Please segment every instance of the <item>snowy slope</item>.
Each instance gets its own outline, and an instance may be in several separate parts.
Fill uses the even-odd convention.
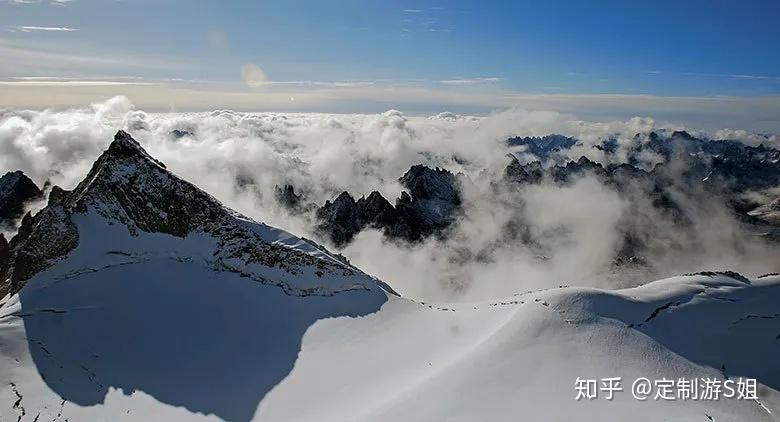
[[[780,277],[763,278],[749,285],[727,277],[702,275],[658,281],[640,288],[618,291],[570,288],[528,293],[494,303],[429,308],[396,298],[384,305],[381,311],[358,320],[343,319],[320,321],[307,332],[295,370],[263,402],[257,415],[269,420],[286,419],[303,411],[304,420],[316,420],[318,415],[328,415],[328,420],[561,420],[629,420],[707,420],[706,414],[716,420],[776,420],[780,402],[776,389],[780,386],[780,347],[776,336],[780,334]],[[722,364],[728,376],[753,376],[766,386],[760,403],[745,401],[697,402],[635,401],[628,392],[616,394],[616,400],[574,401],[574,381],[576,377],[670,378],[707,376],[723,378]],[[307,409],[297,411],[300,397],[306,397]],[[393,350],[373,359],[364,357],[381,350]],[[654,311],[671,302],[675,305],[657,312],[653,318]],[[352,338],[347,344],[333,339]],[[365,382],[365,374],[371,374],[371,382]]]
[[[0,321],[0,375],[9,382],[0,392],[1,414],[12,420],[20,411],[12,406],[19,394],[27,419],[52,420],[59,414],[72,420],[197,420],[205,415],[224,420],[516,420],[568,420],[576,413],[580,420],[705,420],[776,420],[780,410],[778,346],[780,277],[768,277],[746,284],[727,277],[690,276],[660,281],[635,289],[616,291],[570,288],[523,294],[501,302],[454,306],[430,305],[358,291],[327,297],[286,296],[280,288],[253,283],[232,274],[212,273],[193,260],[161,255],[140,263],[116,266],[62,280],[54,270],[35,280],[5,306]],[[575,377],[672,378],[725,376],[757,378],[761,384],[760,402],[727,400],[718,402],[636,401],[626,391],[613,401],[573,401]]]
[[[780,275],[748,280],[735,275],[706,274],[678,277],[619,292],[571,287],[524,293],[497,302],[453,305],[419,303],[393,295],[390,289],[312,243],[230,212],[206,195],[171,174],[121,135],[77,190],[57,194],[28,229],[33,233],[15,245],[15,259],[26,264],[25,245],[65,242],[47,246],[47,250],[67,252],[32,268],[40,268],[0,302],[0,420],[37,421],[146,420],[396,421],[571,420],[670,420],[778,420],[780,405]],[[759,401],[635,401],[628,392],[616,393],[615,400],[575,401],[574,379],[616,377],[629,381],[639,377],[754,377],[760,382]]]
[[[12,394],[14,388],[23,395],[40,396],[40,401],[26,399],[21,403],[32,418],[41,411],[43,420],[55,419],[62,397],[68,405],[93,406],[111,398],[110,390],[120,388],[127,394],[150,394],[160,401],[196,412],[211,413],[228,420],[249,420],[262,396],[291,371],[305,330],[318,319],[341,316],[358,316],[377,311],[387,297],[367,276],[354,276],[357,288],[326,294],[291,292],[272,283],[290,283],[290,278],[298,278],[276,268],[254,266],[246,270],[251,276],[215,267],[212,261],[217,242],[201,232],[181,239],[169,235],[144,233],[133,238],[124,227],[104,225],[94,214],[77,218],[81,244],[66,260],[30,280],[23,290],[4,304],[0,324],[2,351],[1,378],[17,385],[2,394]],[[118,408],[96,406],[65,414],[72,420],[116,420]],[[316,277],[314,267],[300,275],[327,285],[339,279],[339,275]],[[144,420],[169,420],[153,406]],[[140,417],[135,405],[127,404],[132,421]],[[9,405],[4,407],[2,415],[15,414]],[[252,277],[261,277],[271,283],[262,284]]]

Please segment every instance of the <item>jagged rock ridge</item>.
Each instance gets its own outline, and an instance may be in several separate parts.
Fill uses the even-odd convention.
[[[21,171],[16,171],[7,173],[0,179],[0,228],[8,228],[17,220],[23,216],[25,205],[31,201],[38,200],[43,197],[43,193],[33,181]]]
[[[527,148],[527,151],[541,158],[548,158],[555,153],[559,151],[569,149],[578,142],[573,138],[555,134],[540,137],[516,137],[510,138],[506,141],[506,145],[510,147],[516,147],[523,146]]]
[[[638,134],[630,145],[609,137],[595,147],[614,163],[603,165],[582,156],[573,161],[565,157],[566,150],[581,143],[577,139],[556,135],[539,138],[512,138],[506,142],[511,146],[528,145],[527,151],[538,151],[542,159],[524,164],[512,153],[500,179],[491,182],[494,189],[517,189],[525,185],[548,183],[563,185],[570,184],[587,175],[593,177],[625,198],[643,197],[650,200],[649,205],[665,220],[684,229],[693,227],[697,217],[689,214],[679,193],[693,201],[718,198],[732,209],[737,220],[745,224],[746,230],[760,232],[764,240],[780,239],[780,225],[777,218],[776,203],[752,204],[745,199],[744,192],[780,186],[780,152],[763,145],[749,146],[737,141],[699,139],[685,131]],[[407,241],[418,241],[433,235],[445,234],[460,206],[456,178],[445,170],[422,170],[423,166],[414,166],[400,180],[409,191],[402,193],[394,207],[376,191],[367,197],[356,199],[346,191],[322,207],[316,212],[318,233],[340,247],[350,242],[356,234],[365,229],[380,229],[388,238]],[[644,230],[639,218],[627,218],[616,223],[626,236],[615,255],[615,266],[644,266],[648,263],[643,257],[652,242],[655,249],[666,248],[673,239],[648,239],[635,233]],[[513,221],[506,229],[506,242],[533,243],[522,221]],[[626,214],[633,216],[646,215],[645,204],[631,200]],[[644,162],[648,153],[662,160],[651,166]],[[300,197],[292,196],[292,202],[298,203]],[[431,211],[438,209],[445,210],[440,214]]]
[[[447,170],[437,168],[432,169],[422,165],[415,165],[398,180],[408,190],[401,193],[394,206],[377,191],[372,192],[368,197],[362,197],[356,201],[348,192],[342,192],[333,202],[327,201],[316,213],[318,224],[316,229],[321,235],[330,239],[335,245],[340,246],[350,242],[355,235],[366,228],[380,229],[387,237],[414,242],[435,234],[441,234],[454,220],[461,204],[457,177]]]
[[[126,227],[130,234],[136,236],[141,232],[162,233],[183,238],[195,232],[206,233],[219,241],[211,264],[217,269],[251,274],[244,267],[255,265],[281,269],[291,274],[301,274],[303,267],[318,267],[317,277],[327,273],[354,274],[357,270],[311,244],[306,247],[314,253],[308,253],[265,239],[262,232],[272,229],[252,226],[247,218],[239,215],[223,206],[220,202],[191,184],[170,173],[163,164],[153,158],[127,133],[119,130],[110,146],[97,160],[85,179],[72,191],[66,191],[54,186],[47,206],[37,214],[25,216],[18,233],[10,242],[7,249],[7,258],[0,266],[3,281],[0,285],[0,297],[17,292],[29,278],[63,258],[79,244],[79,230],[72,218],[74,214],[96,214],[111,224],[120,224]],[[293,286],[273,280],[258,279],[257,281],[277,284],[294,294],[302,292]]]

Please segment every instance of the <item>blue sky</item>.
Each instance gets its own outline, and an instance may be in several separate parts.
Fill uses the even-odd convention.
[[[222,98],[228,107],[252,108],[254,103],[246,96],[264,94],[256,108],[295,109],[293,98],[302,109],[316,109],[331,100],[327,108],[339,111],[420,105],[429,97],[427,109],[454,108],[482,110],[513,106],[510,98],[575,95],[681,97],[729,97],[766,99],[780,94],[780,4],[777,0],[747,1],[716,0],[660,1],[362,1],[352,0],[320,1],[115,0],[0,0],[0,54],[6,57],[0,65],[0,78],[17,98],[24,89],[57,88],[57,96],[80,80],[80,90],[107,92],[130,93],[161,109],[166,106],[150,99],[151,84],[187,92],[165,97],[179,108],[212,107]],[[204,92],[212,92],[214,100],[203,100]],[[22,97],[19,105],[33,105]]]

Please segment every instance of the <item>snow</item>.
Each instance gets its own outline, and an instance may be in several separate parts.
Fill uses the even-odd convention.
[[[660,420],[773,421],[780,412],[780,275],[747,280],[735,275],[708,273],[664,279],[637,288],[614,291],[584,288],[561,288],[527,292],[495,301],[466,304],[420,303],[388,293],[382,283],[339,261],[321,247],[280,230],[241,217],[237,222],[264,242],[296,250],[332,267],[322,274],[319,266],[269,267],[250,261],[224,259],[219,238],[198,229],[185,237],[139,231],[133,235],[126,226],[94,211],[72,216],[79,233],[79,246],[64,259],[32,278],[20,293],[3,299],[0,308],[0,421],[101,420],[187,421],[191,420],[376,421],[573,420]],[[759,400],[685,401],[636,401],[627,390],[611,400],[575,401],[575,378],[603,378],[621,376],[626,389],[635,378],[751,377],[759,380]]]
[[[270,244],[281,245],[303,252],[320,259],[342,265],[344,263],[333,256],[323,248],[315,246],[310,242],[297,237],[286,231],[261,223],[257,223],[243,216],[238,218],[244,225],[258,235],[262,239]]]
[[[723,378],[720,370],[708,365],[709,361],[725,362],[731,376],[754,376],[767,385],[779,387],[776,334],[780,332],[778,320],[759,319],[735,331],[733,322],[750,312],[763,313],[777,312],[778,277],[748,286],[729,279],[700,276],[665,280],[637,289],[613,292],[591,289],[559,289],[517,296],[524,304],[462,306],[453,311],[440,311],[393,298],[379,312],[357,320],[321,320],[307,332],[296,368],[262,403],[257,416],[263,420],[284,420],[294,413],[299,396],[307,397],[301,420],[316,420],[318,415],[328,415],[328,420],[572,420],[572,414],[579,420],[706,420],[705,412],[717,420],[776,420],[754,402],[636,402],[627,392],[612,401],[574,402],[575,377],[671,378],[705,376]],[[695,299],[683,307],[658,316],[641,329],[629,328],[627,324],[643,322],[658,304],[690,296]],[[779,402],[776,390],[767,390],[761,402],[776,414]],[[391,351],[376,359],[365,358],[367,351]],[[332,338],[356,338],[354,342],[338,344]],[[370,374],[371,381],[367,383],[361,374]]]
[[[29,421],[39,414],[42,420],[54,420],[60,412],[60,402],[66,400],[61,417],[73,420],[116,420],[122,416],[132,420],[174,420],[202,414],[229,420],[250,420],[263,396],[286,376],[293,367],[306,329],[317,320],[338,317],[355,317],[377,311],[388,297],[369,276],[358,273],[350,275],[326,274],[319,278],[312,273],[290,274],[278,268],[248,266],[249,270],[267,284],[212,266],[217,241],[204,233],[194,233],[185,238],[141,232],[132,237],[124,225],[112,224],[95,213],[73,216],[80,233],[79,246],[64,260],[30,280],[23,290],[0,308],[0,374],[11,383],[0,386],[0,401],[9,394],[8,406],[0,406],[0,418],[17,418],[14,389],[23,396],[21,404]],[[299,276],[321,285],[309,295],[289,295],[280,284],[302,286]],[[341,286],[360,286],[346,291]]]

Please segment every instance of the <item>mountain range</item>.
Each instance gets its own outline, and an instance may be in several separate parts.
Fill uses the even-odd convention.
[[[120,130],[81,182],[72,191],[52,186],[44,209],[25,214],[14,237],[0,245],[0,418],[20,421],[69,420],[228,420],[333,420],[570,420],[575,413],[580,420],[775,420],[780,408],[780,274],[748,277],[727,271],[683,275],[620,291],[561,286],[478,303],[428,303],[401,297],[387,284],[367,274],[318,243],[253,220],[225,207],[215,198],[172,173],[127,133]],[[320,230],[341,244],[368,227],[381,229],[388,236],[412,242],[428,236],[444,236],[463,203],[461,177],[446,170],[415,166],[399,179],[405,190],[394,205],[377,194],[356,200],[346,192],[315,210]],[[758,379],[758,398],[745,400],[695,401],[635,400],[627,388],[638,377],[669,378]],[[520,162],[513,155],[501,177],[493,181],[496,190],[513,183],[567,183],[580,172],[591,172],[621,186],[624,173],[653,185],[663,182],[663,170],[604,166],[582,159],[563,166]],[[627,390],[610,399],[575,401],[575,379],[621,377]],[[738,176],[740,169],[728,156],[702,170],[709,178]],[[759,160],[754,149],[736,153],[770,173],[778,164],[771,149]],[[299,210],[307,206],[293,188],[280,187],[278,197]]]
[[[393,204],[376,190],[359,199],[345,191],[321,205],[310,202],[291,185],[277,187],[277,200],[292,213],[313,215],[314,229],[320,240],[339,248],[347,247],[360,231],[377,230],[388,240],[412,244],[431,238],[446,239],[463,213],[463,191],[487,191],[479,201],[499,204],[505,192],[521,192],[513,201],[515,206],[522,208],[522,190],[532,186],[569,186],[585,178],[591,178],[628,201],[629,213],[618,223],[622,238],[613,255],[614,267],[653,267],[648,256],[676,249],[697,248],[694,227],[714,202],[724,208],[748,235],[775,245],[780,239],[777,210],[780,192],[771,190],[780,186],[780,151],[764,145],[750,146],[738,141],[698,138],[684,131],[665,131],[658,133],[638,134],[628,143],[611,137],[588,148],[575,138],[558,135],[539,137],[515,137],[507,140],[507,161],[501,171],[490,173],[486,168],[477,180],[445,169],[414,165],[397,180],[404,189]],[[508,235],[507,242],[524,243],[531,249],[539,242],[528,232],[529,223],[520,215],[501,230]],[[677,229],[671,233],[648,230],[649,212]],[[679,233],[690,233],[687,240],[674,239]],[[602,162],[586,157],[584,152],[599,157]],[[768,192],[760,202],[755,194]]]

